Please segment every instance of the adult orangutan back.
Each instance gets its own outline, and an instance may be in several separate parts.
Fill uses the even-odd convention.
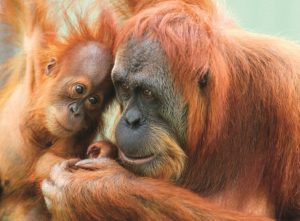
[[[210,1],[165,1],[157,4],[153,3],[139,8],[140,1],[128,0],[129,6],[136,14],[125,23],[119,35],[115,63],[112,73],[112,77],[123,114],[116,129],[116,143],[119,149],[119,160],[126,170],[110,159],[100,159],[81,161],[75,165],[82,169],[75,171],[68,170],[75,163],[65,162],[56,166],[42,187],[49,205],[58,217],[91,220],[264,220],[250,215],[273,218],[277,220],[300,220],[300,47],[291,42],[268,36],[253,34],[229,25],[228,21]],[[78,191],[89,193],[84,198],[76,197],[72,193]],[[234,213],[229,210],[237,210],[243,214]]]

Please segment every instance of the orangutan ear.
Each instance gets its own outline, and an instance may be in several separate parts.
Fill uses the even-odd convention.
[[[45,70],[45,74],[48,75],[52,75],[50,74],[54,71],[53,70],[55,67],[57,63],[57,60],[55,58],[51,58],[51,59],[46,66]]]
[[[209,78],[209,71],[207,71],[207,72],[203,74],[200,78],[198,82],[198,85],[200,89],[203,89],[207,86]]]

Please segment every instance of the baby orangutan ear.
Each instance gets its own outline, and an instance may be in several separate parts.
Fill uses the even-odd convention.
[[[51,58],[51,59],[47,65],[46,64],[45,73],[46,75],[50,75],[52,72],[57,63],[57,60],[55,58]]]

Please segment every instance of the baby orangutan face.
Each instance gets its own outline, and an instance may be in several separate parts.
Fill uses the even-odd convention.
[[[94,42],[88,42],[84,44],[79,44],[65,52],[60,60],[52,59],[48,64],[46,68],[46,77],[44,83],[37,90],[39,98],[37,104],[40,109],[42,107],[41,119],[43,119],[46,130],[52,135],[58,138],[69,137],[74,135],[91,127],[95,128],[99,122],[101,113],[113,93],[113,87],[110,78],[110,72],[112,65],[112,57],[110,52],[98,43]]]

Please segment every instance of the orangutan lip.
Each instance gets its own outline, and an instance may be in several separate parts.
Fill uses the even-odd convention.
[[[143,157],[135,158],[129,157],[124,154],[120,149],[119,151],[119,155],[120,159],[128,163],[139,165],[144,164],[150,162],[154,159],[155,159],[155,155],[151,155]]]
[[[68,132],[72,133],[73,131],[72,130],[65,127],[56,119],[57,124],[63,129]]]

